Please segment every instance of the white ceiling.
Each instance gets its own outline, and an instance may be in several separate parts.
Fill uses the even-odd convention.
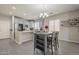
[[[64,12],[75,10],[79,9],[79,5],[77,4],[46,4],[48,5],[44,4],[13,4],[15,5],[7,4],[0,4],[0,13],[6,15],[10,16],[11,15],[17,16],[27,19],[37,19],[39,16],[41,12],[45,11],[45,12],[49,14],[47,15],[53,15],[58,14]],[[14,10],[11,8],[13,7],[17,8]],[[10,12],[11,14],[9,14]],[[11,12],[12,12],[13,13],[11,13]],[[24,14],[25,14],[25,15],[24,16]]]

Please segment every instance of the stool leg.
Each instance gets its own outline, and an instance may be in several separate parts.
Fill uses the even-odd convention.
[[[53,55],[53,50],[52,41],[51,43],[51,51]]]

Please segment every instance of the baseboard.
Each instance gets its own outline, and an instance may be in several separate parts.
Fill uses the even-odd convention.
[[[14,40],[18,45],[19,45],[30,42],[30,41],[34,41],[32,40],[25,41],[20,43]]]
[[[12,38],[4,38],[0,39],[1,40],[10,39]]]
[[[27,43],[34,40],[29,40],[21,43],[24,44],[22,43]]]
[[[75,43],[79,43],[78,41],[74,41],[68,40],[62,40],[60,41],[65,41]]]

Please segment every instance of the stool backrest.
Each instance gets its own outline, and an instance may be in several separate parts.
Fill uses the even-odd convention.
[[[53,32],[53,38],[58,38],[58,36],[59,32]]]

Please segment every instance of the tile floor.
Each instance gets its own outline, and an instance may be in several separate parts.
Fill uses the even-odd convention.
[[[9,39],[2,39],[4,40],[0,40],[0,55],[33,55],[33,41],[26,42],[21,45],[18,45],[13,41]],[[79,44],[77,43],[68,42],[64,41],[59,41],[59,46],[58,55],[79,55]]]

